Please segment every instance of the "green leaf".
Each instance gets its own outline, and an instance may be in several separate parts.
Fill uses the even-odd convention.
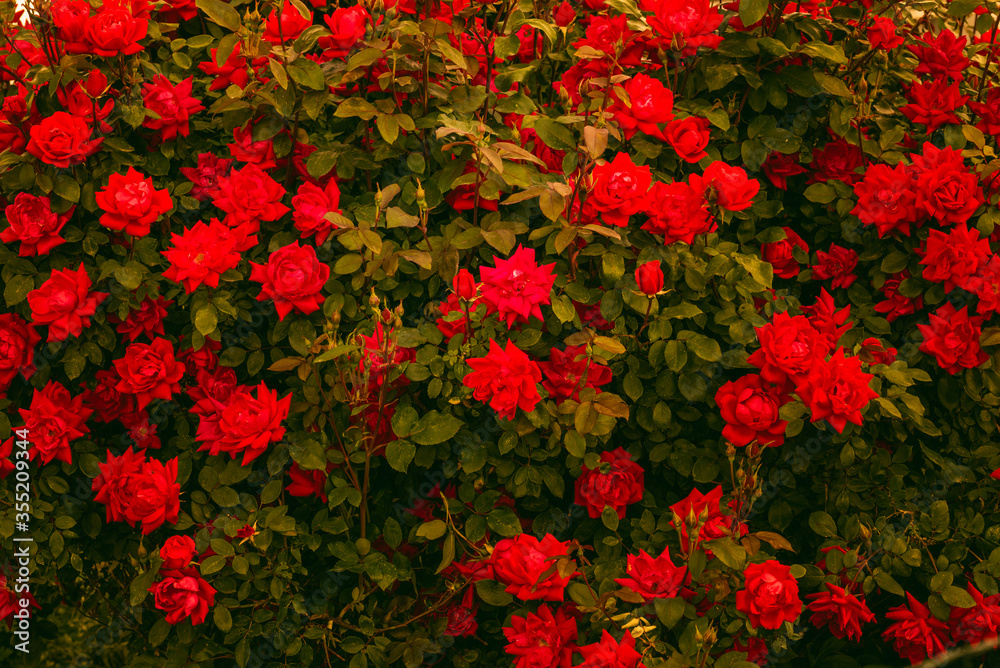
[[[300,440],[296,440],[291,443],[289,447],[289,453],[294,461],[304,470],[325,470],[327,466],[327,460],[323,446],[315,438],[308,438]]]
[[[744,26],[750,26],[761,20],[765,15],[769,6],[768,0],[741,0],[739,7],[739,17]]]
[[[212,21],[233,32],[238,32],[241,25],[240,16],[236,9],[221,0],[196,0],[196,6],[208,16]]]
[[[710,362],[718,361],[722,356],[721,348],[718,342],[714,339],[702,336],[690,337],[686,342],[687,349],[703,360]]]
[[[7,281],[4,291],[4,297],[7,305],[12,306],[18,304],[26,299],[28,292],[34,289],[34,280],[32,276],[18,275],[14,275]]]
[[[406,473],[409,465],[415,457],[416,449],[414,444],[405,440],[397,440],[389,443],[386,449],[386,458],[388,462],[393,469],[402,473]]]
[[[891,593],[902,596],[905,593],[902,587],[887,573],[879,568],[875,570],[874,575],[875,582],[883,589]]]
[[[429,541],[435,540],[441,538],[447,530],[447,524],[441,520],[431,520],[420,525],[416,531],[416,536],[423,538]]]
[[[341,118],[358,117],[367,121],[374,117],[377,113],[376,107],[362,98],[358,97],[352,97],[338,104],[334,116]]]
[[[564,125],[550,118],[544,116],[540,116],[535,119],[534,129],[537,135],[547,147],[554,149],[570,151],[575,150],[577,143],[569,129]]]
[[[511,508],[502,507],[492,510],[487,516],[487,522],[490,529],[500,535],[505,537],[509,537],[519,535],[522,531],[520,520]]]
[[[703,542],[704,547],[712,552],[714,556],[726,566],[732,569],[742,571],[746,563],[746,553],[743,548],[730,538],[721,538]]]
[[[224,633],[230,630],[233,622],[230,611],[222,605],[216,604],[216,605],[213,611],[213,618],[216,626]]]
[[[216,330],[218,324],[217,311],[215,307],[211,304],[207,304],[195,313],[194,323],[197,331],[206,336]]]
[[[465,423],[461,420],[448,413],[442,414],[435,411],[430,411],[414,426],[409,438],[419,445],[435,445],[446,441],[452,438]]]
[[[825,537],[836,537],[838,534],[838,529],[836,523],[831,515],[823,511],[814,511],[809,518],[809,525],[812,530],[819,535]]]
[[[654,606],[657,616],[663,625],[667,628],[674,628],[684,615],[686,604],[684,600],[678,596],[674,598],[660,598],[654,599]]]
[[[154,568],[139,574],[131,583],[129,590],[129,601],[132,606],[138,606],[149,594],[148,589],[152,584],[157,572]]]

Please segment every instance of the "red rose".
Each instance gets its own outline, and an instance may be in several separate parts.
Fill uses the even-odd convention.
[[[983,264],[977,273],[967,279],[964,289],[978,296],[977,314],[989,317],[994,313],[1000,311],[1000,255],[993,255],[988,262]]]
[[[655,35],[656,44],[665,50],[679,51],[683,56],[694,56],[701,45],[714,50],[722,41],[723,37],[713,34],[723,22],[723,15],[707,0],[640,0],[640,8],[654,14],[646,18]]]
[[[601,454],[601,463],[598,468],[590,469],[585,465],[581,465],[582,474],[575,482],[575,503],[586,508],[591,519],[600,517],[606,507],[611,507],[622,520],[625,516],[627,506],[641,501],[644,490],[644,472],[641,466],[633,461],[630,454],[620,447],[612,451],[606,451]]]
[[[180,486],[177,482],[177,457],[164,464],[156,460],[144,461],[136,472],[128,478],[126,496],[129,500],[124,506],[124,519],[130,526],[135,527],[137,523],[141,523],[143,535],[147,535],[165,523],[176,524],[178,519]]]
[[[777,152],[772,152],[765,161],[762,167],[765,174],[774,186],[782,190],[788,190],[787,179],[790,177],[808,172],[799,162],[799,155],[797,152],[793,154],[785,154]]]
[[[868,364],[883,364],[888,365],[895,361],[897,350],[891,347],[886,347],[882,341],[874,337],[870,337],[861,342],[861,346],[857,353],[858,357]]]
[[[597,360],[589,357],[584,346],[567,346],[564,352],[556,348],[551,349],[549,360],[538,363],[544,378],[541,384],[558,404],[567,399],[579,401],[579,393],[582,388],[594,388],[597,394],[601,393],[600,386],[609,383],[612,379],[611,369]]]
[[[970,98],[960,94],[958,82],[949,83],[947,79],[935,79],[927,82],[915,82],[906,91],[906,99],[910,102],[899,109],[913,123],[926,126],[926,131],[929,135],[944,124],[960,124],[961,122],[955,111],[965,105]]]
[[[724,515],[721,510],[722,486],[718,485],[705,495],[696,489],[692,489],[688,496],[670,506],[673,516],[672,524],[680,529],[682,552],[687,555],[701,543],[699,542],[734,535],[733,515]],[[747,533],[746,525],[740,524],[735,531],[741,535]]]
[[[344,59],[365,35],[368,23],[372,20],[368,11],[362,4],[351,7],[341,7],[336,9],[331,13],[323,17],[324,21],[332,34],[328,36],[321,37],[318,41],[320,47],[324,49],[324,56],[331,58]]]
[[[172,233],[172,248],[161,252],[172,265],[162,272],[164,278],[184,285],[186,292],[193,293],[202,283],[216,289],[219,284],[219,278],[224,272],[237,266],[241,260],[240,250],[257,244],[257,235],[246,235],[246,228],[231,228],[221,223],[213,218],[208,225],[200,221],[180,235]]]
[[[65,269],[53,271],[49,278],[38,288],[27,293],[27,301],[32,313],[33,325],[49,325],[47,341],[62,341],[71,336],[79,336],[85,327],[90,326],[90,317],[96,313],[97,306],[107,297],[108,293],[90,292],[91,281],[81,261],[78,270]]]
[[[70,448],[70,442],[90,432],[85,422],[93,411],[83,406],[83,396],[72,397],[67,389],[58,382],[50,380],[41,391],[35,388],[29,408],[17,409],[30,435],[31,446],[28,457],[33,460],[38,456],[41,466],[57,460],[72,464],[72,452]]]
[[[848,143],[843,137],[837,137],[835,140],[812,152],[812,161],[811,165],[813,173],[807,183],[824,182],[831,180],[839,180],[848,185],[853,185],[860,177],[856,172],[857,168],[863,165],[863,156],[859,147]]]
[[[263,39],[275,45],[286,44],[297,39],[313,22],[313,16],[310,11],[307,16],[302,15],[296,5],[286,0],[282,4],[279,17],[278,10],[272,10],[265,23],[265,28]]]
[[[514,657],[514,668],[564,667],[570,665],[578,634],[576,618],[566,611],[566,606],[559,607],[554,615],[548,605],[542,603],[535,613],[525,612],[523,618],[513,614],[510,619],[510,627],[503,627],[503,632],[509,644],[505,648],[506,653]]]
[[[995,87],[990,89],[983,102],[977,102],[970,101],[968,104],[969,108],[981,119],[976,123],[976,127],[987,136],[1000,136],[1000,88]],[[997,175],[993,173],[994,183]]]
[[[895,24],[890,18],[881,16],[875,16],[872,21],[872,25],[867,28],[867,37],[870,43],[871,49],[878,49],[888,51],[900,46],[904,40],[903,36],[896,34]]]
[[[0,314],[0,394],[6,392],[14,378],[20,372],[28,379],[36,370],[33,363],[35,346],[40,342],[40,336],[34,327],[17,314]]]
[[[490,558],[496,580],[506,586],[505,591],[524,601],[536,600],[563,601],[565,587],[576,573],[574,563],[569,560],[568,543],[559,542],[552,534],[546,534],[541,541],[529,534],[520,534],[515,537],[503,539],[496,544]],[[543,575],[560,562],[564,564],[549,572],[543,579]]]
[[[535,249],[519,246],[509,259],[494,258],[494,267],[480,266],[481,298],[487,306],[487,314],[497,313],[501,320],[505,321],[508,328],[512,327],[514,322],[528,322],[532,316],[544,321],[540,306],[549,304],[555,279],[553,271],[555,263],[538,266],[535,261]]]
[[[807,314],[809,323],[826,339],[828,350],[832,351],[838,344],[842,336],[851,328],[851,324],[846,324],[850,316],[850,304],[838,310],[832,297],[825,289],[821,287],[820,295],[812,305],[802,305],[802,311]]]
[[[83,397],[85,405],[96,413],[95,418],[101,422],[108,423],[119,419],[125,415],[137,411],[134,396],[118,392],[117,387],[121,379],[116,372],[112,370],[100,370],[96,372],[95,377],[97,381],[96,387],[92,390],[83,385],[84,389]]]
[[[453,187],[447,194],[445,198],[446,203],[457,212],[468,211],[478,207],[485,210],[498,211],[498,200],[485,198],[479,195],[474,182],[466,183]],[[474,163],[470,160],[464,167],[462,174],[468,174],[477,173],[477,179],[479,173]]]
[[[874,375],[861,372],[862,360],[856,357],[846,357],[842,348],[838,348],[828,360],[816,359],[807,375],[797,380],[796,393],[811,412],[811,423],[825,418],[838,433],[842,433],[847,421],[860,426],[862,422],[861,411],[871,400],[880,396],[868,386]]]
[[[787,423],[779,418],[779,410],[789,399],[777,389],[773,387],[756,374],[742,376],[737,381],[729,381],[718,390],[715,397],[721,416],[727,423],[721,434],[735,446],[739,447],[748,445],[755,441],[761,445],[776,447],[782,444]]]
[[[161,570],[176,570],[186,568],[197,555],[195,542],[190,536],[170,536],[159,550],[159,555],[163,561],[161,565]]]
[[[983,316],[969,317],[967,305],[958,310],[950,303],[946,303],[933,314],[929,315],[930,325],[917,324],[917,326],[924,339],[918,350],[927,354],[933,355],[941,368],[953,375],[964,369],[974,368],[985,362],[989,357],[980,346],[981,326],[985,320]]]
[[[857,252],[840,246],[832,242],[828,252],[817,251],[817,263],[812,266],[813,278],[819,280],[833,279],[831,287],[848,289],[858,277],[853,272],[857,265],[858,259]]]
[[[152,179],[129,167],[126,174],[112,173],[107,185],[95,194],[97,205],[105,212],[100,219],[100,223],[111,230],[123,231],[134,236],[147,236],[150,231],[150,225],[174,206],[167,189],[158,190],[154,188]]]
[[[881,634],[886,641],[893,641],[895,650],[902,658],[910,660],[914,666],[927,658],[936,656],[952,643],[949,627],[932,615],[929,608],[919,603],[912,594],[906,593],[909,606],[904,604],[890,609],[885,616],[895,622]]]
[[[291,202],[295,229],[300,231],[303,238],[314,236],[316,245],[323,244],[337,225],[325,217],[328,213],[342,214],[339,202],[341,193],[335,179],[330,179],[323,188],[308,182],[304,182],[293,197]]]
[[[137,448],[146,449],[159,449],[161,446],[160,438],[156,435],[157,425],[151,423],[147,411],[143,410],[137,412],[125,414],[120,418],[122,425],[127,429],[128,435],[134,442]]]
[[[977,175],[965,169],[956,169],[948,165],[940,165],[933,169],[925,171],[918,176],[916,182],[917,204],[942,225],[948,225],[967,222],[972,215],[984,202],[982,190]]]
[[[152,298],[148,297],[141,303],[138,308],[129,310],[127,318],[123,321],[115,318],[115,322],[121,322],[115,331],[125,335],[129,341],[134,341],[141,335],[145,335],[152,340],[155,334],[164,335],[163,319],[167,314],[167,308],[173,304],[173,300],[166,300],[161,297]],[[108,320],[112,319],[111,313]]]
[[[102,6],[94,15],[87,18],[85,25],[85,36],[90,45],[94,55],[111,58],[121,55],[133,55],[144,49],[138,42],[146,37],[148,28],[148,20],[134,16],[126,3],[109,3]]]
[[[719,207],[729,211],[741,211],[750,207],[754,196],[759,192],[760,184],[757,180],[748,178],[746,173],[742,168],[728,165],[720,161],[713,161],[704,171],[702,175],[692,174],[690,178],[691,187],[702,193],[708,201],[715,201]]]
[[[807,607],[812,613],[809,623],[818,628],[827,626],[833,635],[840,639],[846,637],[851,640],[861,641],[861,624],[875,622],[875,617],[864,601],[842,588],[828,582],[824,583],[828,591],[811,594],[806,597],[811,600]]]
[[[825,337],[813,326],[805,316],[791,316],[786,312],[775,314],[772,322],[755,329],[761,348],[750,355],[747,361],[761,370],[761,376],[768,382],[777,386],[790,389],[794,384],[793,380],[808,373],[815,359],[824,357],[829,351],[829,344]]]
[[[880,289],[886,298],[885,300],[875,304],[874,308],[876,312],[884,314],[888,322],[892,322],[901,316],[912,314],[923,308],[923,301],[921,296],[912,297],[906,297],[899,292],[900,283],[912,277],[908,271],[904,271],[893,275],[886,280]]]
[[[305,497],[316,496],[325,504],[328,499],[325,488],[329,473],[335,467],[332,462],[328,463],[325,469],[307,470],[302,468],[294,461],[289,469],[290,484],[284,488],[293,497]]]
[[[635,277],[637,284],[639,290],[648,297],[652,297],[663,290],[664,282],[664,275],[659,261],[652,261],[644,263],[637,268],[635,272]]]
[[[463,300],[468,301],[472,301],[476,299],[478,286],[473,275],[466,268],[461,268],[453,279],[453,288],[456,294]]]
[[[768,662],[769,651],[766,642],[761,638],[753,636],[747,636],[745,639],[735,638],[733,644],[733,651],[747,653],[747,661],[754,663],[760,666],[766,666]]]
[[[191,115],[205,108],[200,101],[192,97],[193,77],[189,77],[174,86],[163,74],[154,75],[152,82],[143,85],[143,102],[146,108],[158,115],[156,119],[147,116],[141,125],[145,128],[159,132],[158,138],[163,141],[172,141],[179,135],[185,137],[189,135],[189,122]]]
[[[224,90],[231,85],[235,85],[241,88],[245,88],[249,82],[249,76],[247,70],[247,59],[241,55],[241,43],[237,42],[224,63],[219,66],[216,62],[217,47],[210,49],[211,60],[197,64],[198,68],[204,73],[215,78],[207,90],[211,91]]]
[[[139,473],[145,461],[144,452],[134,453],[131,446],[120,456],[115,456],[108,450],[106,463],[98,465],[99,473],[92,483],[92,490],[96,492],[95,501],[106,505],[106,522],[124,521],[127,508],[131,502],[132,492],[132,478]]]
[[[692,116],[684,119],[677,119],[668,123],[665,132],[665,139],[681,159],[688,163],[696,163],[708,155],[704,150],[710,139],[709,123],[707,119]]]
[[[644,74],[637,74],[622,85],[630,102],[627,104],[616,96],[608,109],[622,128],[625,138],[630,139],[639,131],[663,141],[667,139],[659,126],[672,120],[673,94],[658,80]]]
[[[175,625],[189,618],[193,626],[205,622],[209,608],[214,605],[216,591],[208,582],[203,579],[196,566],[164,573],[164,579],[147,588],[153,594],[156,608],[167,612],[166,621]]]
[[[606,630],[602,630],[602,637],[600,642],[580,647],[579,651],[583,658],[583,663],[578,664],[578,668],[645,668],[645,664],[641,663],[642,655],[635,650],[635,641],[630,632],[625,632],[620,643],[616,641]]]
[[[605,162],[594,168],[591,177],[592,187],[587,199],[601,215],[602,222],[615,226],[624,227],[628,224],[629,217],[645,208],[647,193],[652,182],[652,175],[648,166],[637,167],[627,153],[618,153],[612,162]]]
[[[202,443],[198,451],[208,451],[212,456],[226,451],[235,458],[242,453],[243,457],[241,465],[245,466],[265,452],[269,444],[280,441],[286,431],[283,422],[288,417],[291,399],[291,394],[279,400],[277,391],[268,389],[263,380],[256,388],[256,397],[246,388],[233,393],[226,403],[211,399],[216,409],[215,415],[202,417],[195,438]]]
[[[439,304],[439,308],[441,315],[436,321],[437,328],[442,333],[446,340],[449,340],[457,334],[465,334],[467,328],[466,309],[462,304],[458,295],[454,292],[449,294],[445,300]]]
[[[665,547],[660,556],[655,559],[641,549],[637,555],[628,554],[626,572],[629,577],[615,579],[616,583],[641,595],[646,603],[658,598],[672,598],[677,596],[688,575],[686,566],[676,566],[670,557],[669,548]]]
[[[858,217],[863,224],[876,226],[880,238],[896,230],[905,235],[910,235],[910,224],[919,221],[916,187],[910,172],[902,163],[894,167],[878,164],[869,167],[861,181],[853,187],[859,203],[850,211]]]
[[[5,213],[9,226],[0,233],[0,241],[7,243],[20,242],[19,256],[24,257],[48,254],[54,247],[66,242],[59,234],[75,210],[75,205],[59,215],[51,210],[49,197],[39,197],[23,192],[15,194],[14,203],[5,207]]]
[[[277,166],[275,157],[273,140],[269,139],[257,141],[253,140],[253,128],[251,124],[246,127],[236,127],[233,131],[234,141],[227,146],[233,158],[241,163],[253,164],[264,170],[270,170]]]
[[[136,395],[137,409],[142,410],[155,398],[169,401],[175,392],[180,392],[180,381],[185,371],[184,365],[176,361],[173,345],[168,339],[156,338],[150,344],[134,343],[127,347],[124,357],[114,361],[114,366],[121,379],[117,387],[120,392]]]
[[[479,401],[488,401],[490,405],[502,418],[513,420],[517,407],[526,412],[531,412],[541,399],[536,386],[543,378],[537,363],[532,360],[509,339],[503,349],[491,338],[488,356],[481,358],[471,358],[466,361],[472,370],[463,379],[463,384],[473,390],[473,397]]]
[[[218,194],[218,183],[229,174],[233,160],[229,159],[222,159],[211,153],[199,153],[197,167],[180,167],[181,173],[194,184],[190,192],[190,196],[200,200],[213,199]]]
[[[970,63],[970,59],[966,57],[964,50],[968,41],[965,36],[959,37],[949,29],[942,29],[936,35],[931,32],[926,32],[920,35],[918,43],[908,45],[907,49],[920,61],[914,73],[931,75],[933,79],[962,81],[964,77],[964,72]]]
[[[290,209],[280,202],[286,193],[284,188],[256,165],[250,164],[239,170],[233,170],[228,177],[220,180],[218,192],[213,202],[216,207],[228,213],[226,223],[232,227],[247,222],[251,224],[252,231],[256,232],[261,221],[274,221],[286,214]]]
[[[779,241],[762,244],[762,258],[772,265],[774,276],[782,278],[792,278],[798,275],[800,271],[799,261],[795,259],[793,249],[797,247],[808,255],[809,249],[805,241],[794,231],[787,227],[783,227],[786,238]]]
[[[32,155],[43,162],[61,168],[66,168],[72,165],[82,163],[91,155],[96,152],[104,140],[102,137],[91,139],[92,129],[83,118],[60,111],[53,114],[30,128],[30,137],[26,149]]]
[[[325,298],[320,294],[330,275],[330,266],[319,262],[315,249],[311,246],[299,246],[297,241],[276,250],[269,257],[266,265],[250,262],[252,269],[250,281],[262,283],[260,294],[256,297],[258,301],[273,300],[280,320],[294,310],[307,315],[321,309]]]
[[[945,292],[950,292],[956,287],[965,288],[968,280],[987,264],[992,255],[988,239],[981,238],[976,228],[970,229],[963,225],[956,225],[949,233],[931,229],[924,248],[915,251],[922,256],[920,264],[926,266],[921,277],[926,280],[944,284]]]
[[[794,622],[800,615],[802,608],[797,581],[790,573],[790,567],[781,564],[774,560],[769,560],[762,563],[749,564],[744,571],[745,588],[736,593],[736,609],[747,615],[752,627],[773,630],[777,629],[785,622]]]
[[[974,587],[972,583],[967,583],[966,590],[975,602],[975,606],[968,608],[952,607],[949,620],[949,625],[952,632],[951,636],[956,642],[974,645],[996,638],[1000,629],[1000,594],[996,594],[986,597]]]
[[[717,224],[710,212],[703,194],[683,182],[665,183],[656,181],[649,192],[646,213],[649,218],[641,229],[664,236],[664,244],[670,244],[680,240],[692,245],[695,235],[708,233],[717,230]]]

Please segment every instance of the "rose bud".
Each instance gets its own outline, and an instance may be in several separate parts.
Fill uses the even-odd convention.
[[[648,296],[652,297],[663,289],[664,281],[664,276],[659,261],[651,261],[643,264],[636,269],[635,276],[639,290]]]

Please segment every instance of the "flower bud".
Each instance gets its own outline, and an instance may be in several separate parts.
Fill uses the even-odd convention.
[[[638,287],[641,292],[650,297],[654,296],[663,289],[664,281],[664,276],[659,261],[653,261],[644,263],[636,269],[635,276]]]
[[[393,313],[387,308],[383,308],[381,314],[382,319],[384,323],[389,323],[393,317]]]
[[[380,300],[373,290],[369,299],[369,305],[373,308],[377,308],[380,304]]]
[[[105,75],[98,69],[93,69],[89,74],[84,85],[85,90],[90,97],[97,98],[104,94],[108,87],[108,81]]]
[[[453,279],[453,286],[455,291],[462,300],[471,301],[476,297],[477,287],[474,277],[469,270],[462,268]]]

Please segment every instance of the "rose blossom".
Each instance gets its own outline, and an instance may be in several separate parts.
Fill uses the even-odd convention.
[[[790,567],[773,560],[748,565],[745,570],[745,588],[736,593],[736,609],[748,616],[750,623],[754,628],[777,629],[785,622],[794,622],[800,615],[802,608],[797,581],[790,573]]]
[[[787,423],[779,418],[779,411],[782,405],[788,401],[787,397],[756,374],[750,374],[742,377],[735,381],[729,381],[716,392],[715,399],[722,417],[727,423],[722,432],[722,436],[738,447],[748,445],[755,441],[761,445],[774,447],[782,445]]]
[[[311,246],[301,246],[297,241],[276,250],[269,257],[266,266],[252,262],[251,281],[261,283],[261,291],[257,297],[257,301],[273,300],[280,321],[294,310],[307,315],[320,309],[324,301],[321,292],[330,275],[330,266],[319,262],[315,249]]]
[[[536,386],[543,378],[537,363],[532,360],[511,341],[507,341],[505,349],[501,347],[491,338],[489,353],[484,358],[471,358],[466,360],[472,371],[463,378],[463,385],[473,389],[473,397],[479,401],[489,401],[490,406],[503,418],[512,421],[517,408],[530,413],[541,399]]]
[[[136,395],[137,409],[142,410],[155,398],[169,401],[175,393],[180,392],[180,380],[184,374],[185,369],[183,364],[176,361],[173,345],[169,340],[157,336],[150,344],[134,343],[127,347],[123,358],[114,361],[114,366],[121,379],[117,387],[120,392]]]
[[[5,214],[9,226],[0,233],[0,241],[7,243],[20,242],[19,256],[24,257],[45,255],[65,241],[59,234],[74,212],[75,206],[60,214],[53,213],[48,197],[38,197],[21,191],[15,195],[13,204],[5,206]]]
[[[496,580],[506,586],[505,591],[524,601],[536,600],[563,601],[564,589],[574,575],[575,571],[563,576],[557,568],[542,579],[543,575],[560,559],[568,561],[568,543],[559,542],[552,534],[547,534],[540,540],[529,534],[521,534],[511,538],[506,538],[499,541],[494,548],[490,558]]]
[[[510,259],[495,258],[495,267],[480,266],[481,297],[487,308],[487,314],[497,313],[501,319],[505,321],[508,328],[515,322],[528,322],[531,316],[544,320],[540,305],[550,304],[550,295],[555,279],[553,271],[555,263],[538,266],[535,261],[535,249],[519,246]]]
[[[641,595],[646,603],[658,598],[672,598],[677,596],[688,574],[686,566],[676,566],[670,557],[669,548],[665,547],[662,553],[655,559],[641,549],[637,555],[628,554],[626,573],[629,577],[615,579],[616,583]]]
[[[76,272],[70,269],[54,270],[49,278],[38,288],[27,293],[27,299],[31,312],[33,325],[48,325],[48,341],[63,341],[71,336],[79,337],[85,327],[90,326],[90,317],[96,313],[97,306],[107,297],[108,293],[90,292],[91,282],[82,262]]]
[[[633,461],[630,454],[620,447],[612,451],[602,452],[598,468],[590,469],[585,465],[581,465],[582,472],[575,484],[575,503],[586,508],[591,519],[600,517],[606,507],[612,508],[620,519],[624,519],[627,506],[641,501],[644,490],[644,472],[641,466]]]
[[[201,575],[196,567],[164,572],[164,579],[152,585],[147,589],[153,594],[156,609],[167,611],[166,622],[175,625],[189,618],[193,626],[205,622],[209,608],[214,605],[216,591]]]

